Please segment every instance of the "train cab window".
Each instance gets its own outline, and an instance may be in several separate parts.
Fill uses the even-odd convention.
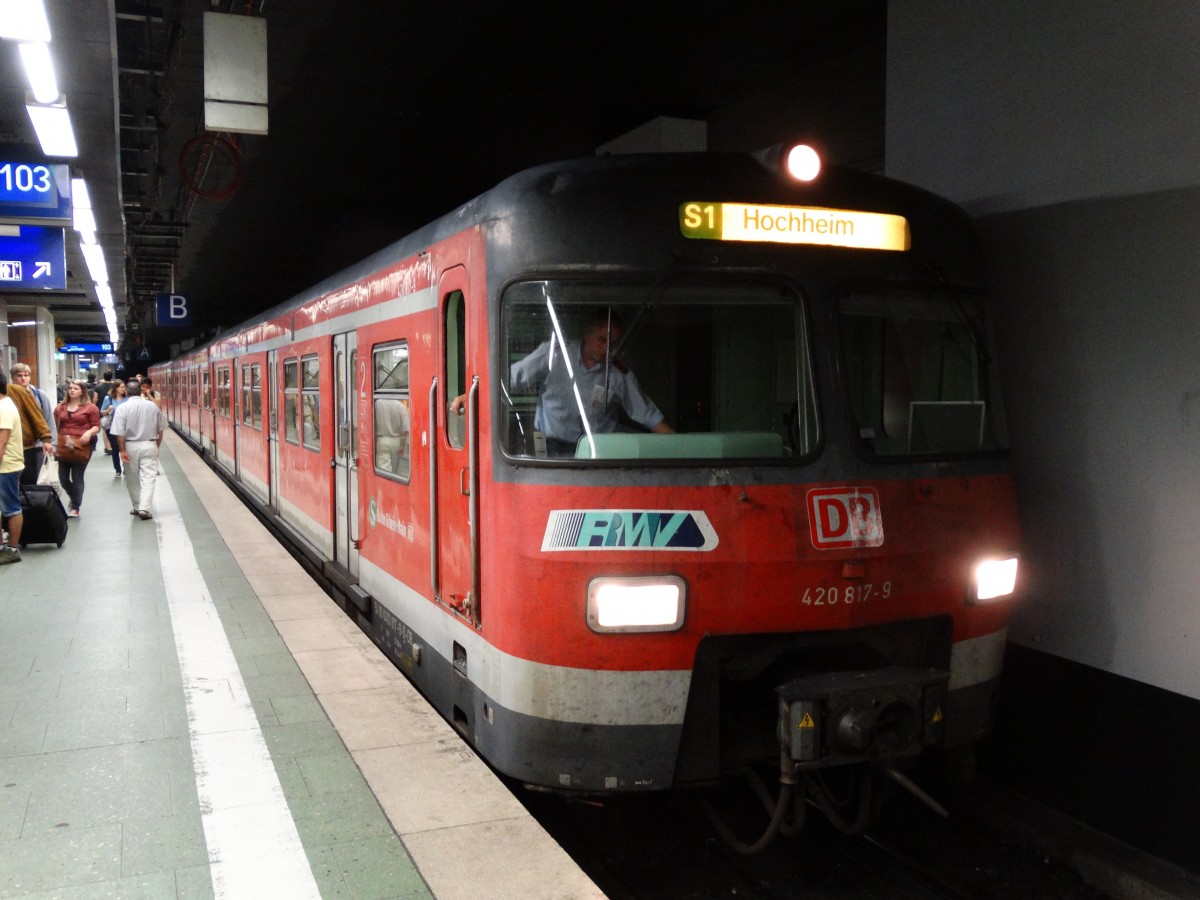
[[[465,299],[462,291],[456,289],[447,296],[444,309],[445,363],[444,381],[446,388],[443,394],[446,411],[446,436],[451,447],[462,448],[465,441],[466,417],[450,411],[449,406],[455,398],[466,394],[465,336]]]
[[[839,321],[849,403],[860,444],[870,454],[880,458],[998,452],[1007,446],[1007,434],[993,356],[988,350],[982,302],[979,296],[949,292],[905,292],[855,293],[841,300]]]
[[[299,444],[300,426],[299,411],[300,405],[299,372],[299,362],[294,359],[284,361],[284,406],[285,440],[290,443]]]
[[[373,349],[373,412],[374,434],[374,466],[377,473],[407,482],[410,474],[410,420],[409,357],[407,341]]]
[[[672,460],[676,462],[724,460],[782,461],[810,456],[817,447],[816,407],[802,300],[794,290],[778,283],[739,281],[612,283],[597,281],[533,281],[511,284],[503,298],[503,354],[496,376],[502,387],[502,445],[508,457],[551,461]]]
[[[320,450],[320,404],[319,381],[319,359],[316,355],[303,357],[301,361],[302,384],[301,389],[301,401],[303,428],[302,435],[304,447],[311,450]]]

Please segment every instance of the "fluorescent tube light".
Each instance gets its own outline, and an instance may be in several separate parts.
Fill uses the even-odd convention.
[[[19,47],[24,70],[34,98],[40,103],[46,104],[53,103],[59,99],[60,93],[48,45],[44,43],[21,43]]]
[[[85,179],[81,178],[72,178],[71,182],[72,200],[73,207],[76,209],[82,208],[93,209]]]
[[[80,248],[93,281],[99,284],[107,284],[109,280],[102,248],[95,244],[84,244]]]
[[[0,38],[23,42],[48,43],[52,39],[43,0],[5,0],[0,6]]]
[[[78,149],[71,125],[70,117],[65,104],[41,105],[26,103],[26,107],[43,152],[48,157],[78,157]]]

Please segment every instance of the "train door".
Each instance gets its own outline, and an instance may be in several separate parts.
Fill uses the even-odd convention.
[[[279,507],[279,440],[278,433],[279,423],[278,410],[279,406],[278,387],[278,362],[276,350],[269,350],[267,357],[268,388],[266,394],[266,409],[265,413],[268,433],[268,449],[269,491],[268,504],[271,509],[278,511]]]
[[[443,363],[439,385],[435,385],[430,396],[430,419],[436,430],[430,445],[436,481],[431,494],[437,539],[432,560],[435,593],[452,608],[479,623],[477,516],[473,515],[474,500],[478,496],[476,459],[478,398],[477,381],[468,362],[466,270],[460,266],[444,271],[439,282],[441,344]],[[452,411],[451,407],[459,396],[465,401],[462,414]]]
[[[358,574],[358,480],[357,457],[358,429],[358,391],[357,334],[352,332],[333,335],[335,431],[334,435],[335,505],[335,536],[334,561],[345,567],[352,576]]]

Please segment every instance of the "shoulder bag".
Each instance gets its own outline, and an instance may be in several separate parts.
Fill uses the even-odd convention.
[[[60,463],[87,463],[90,459],[92,451],[89,445],[80,442],[79,437],[66,435],[59,433],[55,455]]]

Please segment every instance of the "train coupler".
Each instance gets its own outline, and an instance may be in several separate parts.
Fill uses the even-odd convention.
[[[943,721],[949,673],[941,670],[897,667],[872,670],[827,673],[797,678],[777,687],[779,710],[777,729],[782,751],[798,770],[811,769],[912,756],[924,748],[940,744],[944,733]]]

